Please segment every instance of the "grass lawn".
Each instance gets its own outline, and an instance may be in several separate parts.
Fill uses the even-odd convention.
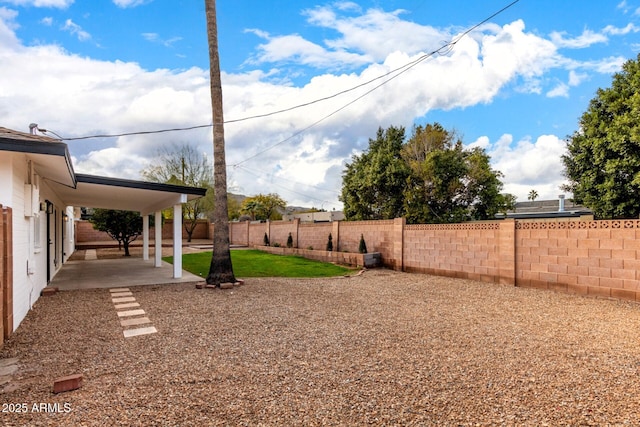
[[[339,276],[349,273],[351,269],[333,264],[308,259],[296,256],[287,256],[275,255],[256,250],[232,250],[231,255],[234,273],[238,277],[330,277]],[[198,253],[184,254],[182,259],[183,269],[200,276],[206,277],[209,270],[212,251]],[[173,257],[164,257],[165,262],[173,263]]]

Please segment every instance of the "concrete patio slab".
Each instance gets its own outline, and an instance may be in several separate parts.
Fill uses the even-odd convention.
[[[79,260],[67,261],[52,280],[49,286],[56,286],[60,291],[67,290],[98,288],[123,288],[123,285],[128,286],[179,283],[191,283],[204,282],[203,278],[192,274],[186,271],[182,271],[182,278],[173,278],[173,266],[163,261],[160,267],[155,267],[153,260],[146,261],[140,258],[131,257],[118,259],[101,259],[90,261]]]
[[[124,292],[129,291],[131,290],[128,288],[113,288],[108,290],[112,293]]]

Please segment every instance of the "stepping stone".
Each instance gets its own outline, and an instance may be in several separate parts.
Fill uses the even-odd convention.
[[[151,321],[146,317],[141,317],[139,318],[135,318],[125,319],[121,320],[121,326],[132,326],[151,323]]]
[[[116,298],[112,298],[112,301],[114,304],[119,303],[133,302],[135,301],[135,297],[131,297],[133,296],[129,297],[124,297]]]
[[[142,335],[148,334],[157,333],[157,331],[155,327],[152,326],[150,327],[124,330],[123,333],[125,338]]]
[[[108,290],[112,293],[123,292],[127,292],[131,290],[128,288],[112,288]]]
[[[123,292],[111,293],[112,298],[121,297],[125,297],[134,295],[129,291],[127,292]]]
[[[117,304],[114,306],[116,310],[120,309],[129,308],[140,307],[140,304],[136,302],[128,302],[130,303],[118,304]]]
[[[145,313],[146,312],[142,309],[137,309],[139,310],[135,310],[121,311],[117,312],[118,317],[128,317],[140,315],[144,315]]]
[[[97,251],[94,249],[87,249],[85,252],[85,260],[97,260]]]

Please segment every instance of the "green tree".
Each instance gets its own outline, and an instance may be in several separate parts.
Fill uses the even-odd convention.
[[[535,201],[538,197],[539,196],[536,190],[534,189],[532,189],[528,194],[528,200],[531,201]]]
[[[271,193],[269,194],[259,194],[255,196],[247,198],[242,202],[241,212],[250,215],[253,220],[275,220],[282,219],[282,214],[279,212],[286,208],[286,202],[277,194]]]
[[[343,177],[342,199],[346,218],[353,220],[376,219],[388,219],[404,216],[409,223],[448,223],[472,220],[493,219],[496,213],[504,211],[513,205],[513,197],[499,193],[502,189],[501,173],[491,168],[489,156],[480,148],[466,150],[455,132],[446,130],[439,123],[414,127],[411,137],[404,143],[404,129],[391,127],[386,132],[379,128],[377,140],[370,140],[369,150],[348,164]]]
[[[90,220],[94,229],[107,233],[112,238],[118,242],[119,247],[123,246],[125,252],[124,256],[130,256],[129,247],[130,243],[136,240],[142,234],[143,228],[143,223],[142,218],[138,212],[117,210],[95,209]]]
[[[205,5],[210,65],[210,83],[213,131],[214,165],[214,190],[215,195],[214,214],[213,252],[209,270],[206,280],[207,284],[220,286],[221,283],[236,282],[230,252],[230,242],[228,222],[226,163],[225,150],[223,105],[217,30],[216,5],[215,0],[205,0]]]
[[[596,96],[590,102],[587,110],[579,119],[579,128],[567,141],[567,153],[562,157],[568,182],[562,189],[572,192],[574,201],[593,210],[595,216],[599,218],[637,218],[640,213],[640,54],[636,59],[627,61],[620,72],[614,74],[611,87],[606,89],[598,89]]]
[[[160,150],[150,166],[141,171],[142,178],[148,181],[205,188],[209,189],[204,197],[196,199],[183,204],[182,215],[183,225],[188,237],[188,241],[191,242],[193,233],[197,225],[198,219],[205,218],[207,213],[212,210],[214,203],[213,178],[212,166],[208,158],[189,145],[185,144],[181,146],[174,146]],[[167,213],[166,217],[171,217],[172,211]]]
[[[376,139],[370,139],[368,149],[359,156],[353,156],[351,163],[347,164],[343,176],[343,181],[340,199],[344,204],[344,215],[349,220],[371,220],[395,218],[403,215],[403,193],[410,171],[401,155],[405,132],[404,127],[391,127],[385,130],[378,128]]]

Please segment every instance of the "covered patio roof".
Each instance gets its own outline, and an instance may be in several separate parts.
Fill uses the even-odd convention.
[[[53,190],[67,206],[99,208],[137,211],[145,215],[204,196],[206,192],[205,188],[191,187],[81,174],[75,173],[67,145],[56,139],[16,131],[0,127],[0,151],[17,152],[25,154],[32,162],[36,172]]]

